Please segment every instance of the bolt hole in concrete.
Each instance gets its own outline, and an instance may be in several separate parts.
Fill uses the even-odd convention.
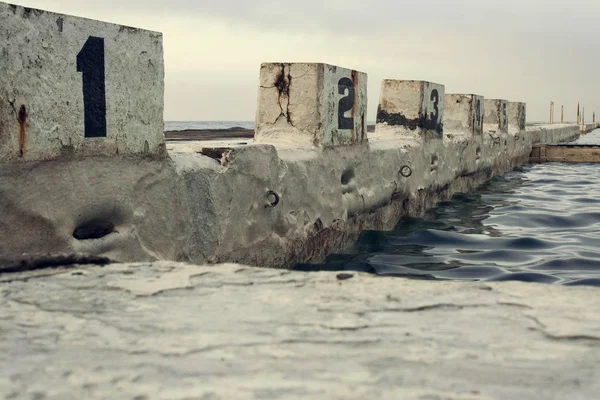
[[[481,148],[479,147],[477,147],[476,152],[476,158],[478,161],[481,157]]]
[[[402,167],[399,172],[403,177],[407,178],[411,176],[413,172],[411,167],[406,165]]]
[[[355,176],[355,172],[354,168],[349,168],[345,170],[344,170],[341,176],[341,183],[344,187],[348,185],[354,180]]]
[[[600,184],[597,164],[568,164],[551,163],[522,167],[490,181],[468,194],[457,194],[449,201],[443,202],[419,218],[414,217],[402,218],[391,231],[363,231],[355,245],[339,253],[330,255],[323,264],[302,264],[295,267],[299,270],[359,271],[381,275],[433,280],[479,281],[519,281],[555,284],[600,286]]]
[[[91,240],[100,239],[109,235],[115,232],[115,226],[113,222],[107,221],[95,220],[84,224],[76,228],[73,233],[73,237],[78,240],[82,241],[87,240]]]
[[[277,206],[281,200],[279,194],[274,191],[270,190],[267,193],[267,204],[264,206],[267,208],[272,208]]]
[[[431,156],[431,171],[433,171],[437,170],[438,166],[438,156],[434,154],[434,155]]]

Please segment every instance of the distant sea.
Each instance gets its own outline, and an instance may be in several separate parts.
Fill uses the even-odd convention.
[[[168,132],[173,131],[196,130],[207,130],[228,129],[235,128],[254,129],[255,125],[255,121],[165,121],[165,131]],[[367,123],[370,125],[374,125],[376,121],[372,121]]]
[[[199,130],[209,130],[238,128],[250,129],[254,129],[255,121],[165,121],[165,131],[169,132],[170,131]]]
[[[235,128],[254,129],[255,125],[255,121],[165,121],[165,131],[172,131],[197,130],[209,130],[228,129]],[[540,124],[543,122],[532,122],[527,125],[533,125]],[[368,121],[367,125],[375,125],[375,121]]]

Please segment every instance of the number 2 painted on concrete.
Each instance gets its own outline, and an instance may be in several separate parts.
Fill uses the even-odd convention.
[[[345,117],[344,114],[348,111],[352,110],[354,106],[355,100],[355,94],[354,85],[352,80],[346,77],[339,79],[338,86],[338,93],[345,96],[341,98],[339,102],[338,113],[338,129],[354,129],[354,117]],[[346,96],[346,91],[349,93]]]
[[[104,38],[90,36],[80,52],[77,56],[77,71],[82,73],[83,87],[84,113],[84,138],[107,137],[106,115],[105,63]]]

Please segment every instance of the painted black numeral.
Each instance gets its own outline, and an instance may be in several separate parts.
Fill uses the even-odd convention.
[[[434,113],[433,111],[430,115],[431,120],[431,124],[434,129],[437,127],[439,115],[439,108],[438,110],[439,102],[439,93],[437,89],[433,89],[431,93],[430,100],[433,101]]]
[[[520,129],[525,129],[526,123],[526,111],[525,106],[522,105],[521,107],[520,120]]]
[[[338,117],[338,129],[354,129],[354,117],[345,117],[344,114],[349,111],[353,109],[355,101],[355,92],[353,82],[350,78],[344,77],[339,80],[338,85],[338,91],[340,95],[345,95],[339,100]]]
[[[87,138],[107,136],[106,117],[105,65],[104,39],[99,37],[90,36],[77,57],[77,71],[82,73],[83,87],[84,113],[84,124],[85,128],[84,135]]]
[[[479,132],[481,128],[481,100],[479,99],[477,99],[476,105],[475,116],[476,120],[475,121],[475,127],[477,132]]]
[[[503,128],[507,127],[507,104],[505,103],[503,103],[502,114],[503,121],[502,122],[502,126]]]

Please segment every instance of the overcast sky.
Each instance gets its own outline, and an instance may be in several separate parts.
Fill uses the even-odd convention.
[[[16,0],[22,5],[113,22],[163,32],[166,71],[165,120],[254,120],[260,63],[267,61],[312,61],[329,63],[366,72],[369,77],[369,120],[374,120],[382,79],[419,79],[445,84],[447,93],[477,93],[486,97],[528,102],[528,121],[546,121],[549,117],[549,101],[556,102],[556,119],[560,118],[560,105],[564,104],[568,119],[575,119],[577,101],[586,106],[586,119],[591,119],[593,109],[600,113],[600,57],[599,0],[430,0],[426,1],[384,0],[303,0],[297,1],[265,0]]]

